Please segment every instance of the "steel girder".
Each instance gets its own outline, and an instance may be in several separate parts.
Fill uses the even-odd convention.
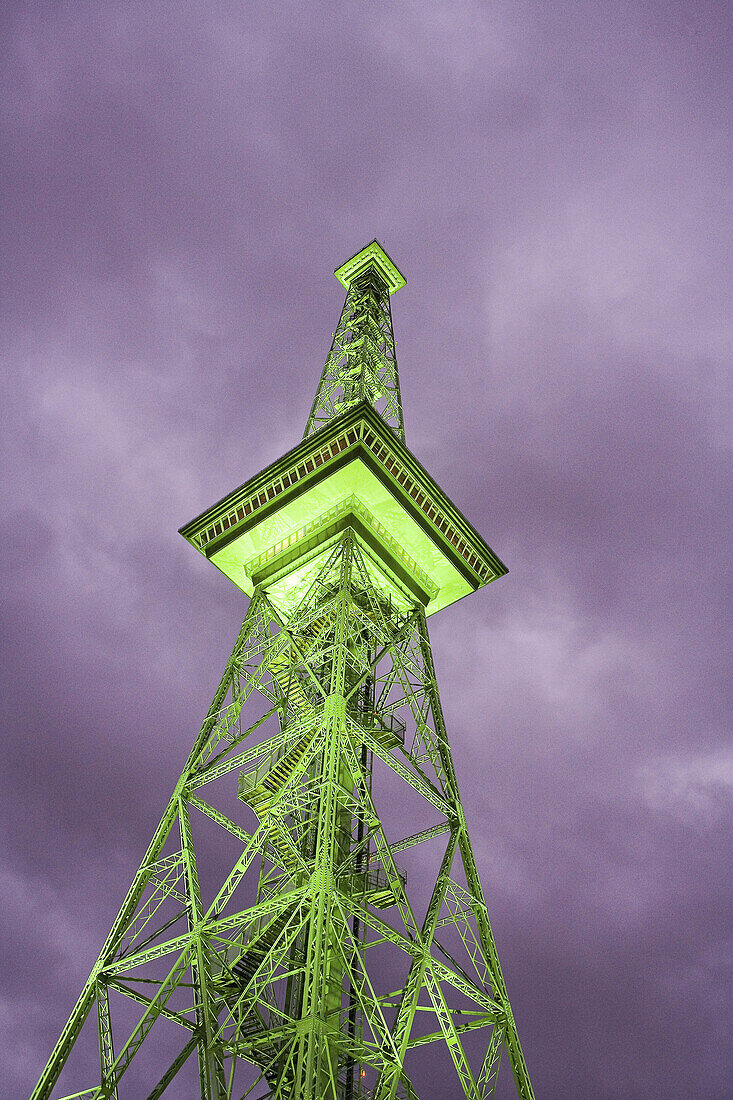
[[[418,1096],[409,1076],[412,1049],[442,1043],[452,1061],[462,1095],[477,1100],[494,1095],[500,1054],[505,1049],[520,1098],[533,1097],[502,975],[464,819],[440,703],[424,613],[420,607],[396,607],[374,583],[358,541],[348,529],[319,570],[304,600],[287,622],[282,621],[262,590],[256,593],[204,724],[118,917],[32,1097],[47,1100],[93,1003],[98,1004],[100,1082],[73,1096],[119,1097],[125,1073],[159,1018],[180,1026],[183,1046],[160,1078],[150,1082],[150,1096],[161,1096],[196,1049],[202,1100],[233,1100],[241,1094],[239,1066],[248,1066],[268,1096],[306,1100],[379,1100]],[[432,824],[400,839],[385,821],[381,781],[386,778],[422,807]],[[237,851],[224,880],[204,893],[198,868],[212,853],[195,835],[202,819],[216,825]],[[394,857],[437,845],[443,848],[428,900],[408,884]],[[141,1010],[132,1032],[116,1034],[109,994]],[[465,1043],[473,1033],[486,1033],[485,1052],[477,1064]],[[396,992],[384,984],[402,965],[403,983]]]

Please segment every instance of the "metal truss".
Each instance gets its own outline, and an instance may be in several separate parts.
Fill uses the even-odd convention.
[[[404,426],[389,291],[387,286],[375,270],[370,269],[351,282],[306,427],[304,439],[316,431],[325,423],[361,401],[366,401],[378,411],[400,439],[404,442]]]
[[[299,548],[305,568],[290,604],[277,602],[277,573],[252,575],[254,594],[217,691],[157,829],[93,968],[30,1099],[50,1100],[77,1040],[96,1005],[100,1073],[63,1100],[125,1100],[133,1078],[125,1074],[143,1046],[160,1051],[151,1029],[178,1031],[176,1054],[145,1085],[147,1100],[180,1093],[182,1069],[196,1060],[201,1100],[419,1100],[411,1074],[427,1047],[440,1048],[463,1097],[487,1100],[495,1095],[502,1052],[508,1060],[519,1100],[534,1100],[501,969],[462,808],[439,696],[426,622],[431,583],[410,556],[412,572],[426,587],[403,585],[405,555],[383,523],[364,528],[364,512],[349,494],[337,503],[325,541]],[[468,523],[453,509],[451,523],[444,522],[445,500],[436,485],[423,491],[405,472],[404,427],[389,299],[405,280],[376,240],[335,272],[349,289],[303,438],[364,401],[373,407],[396,435],[381,476],[392,476],[447,553],[455,550],[476,587],[507,571],[474,531],[467,549]],[[275,492],[260,485],[218,521],[205,520],[197,549],[214,556],[234,523],[259,522],[253,507],[279,507]],[[293,490],[293,479],[329,473],[320,463],[345,458],[338,440],[281,476],[278,491]],[[410,835],[398,836],[396,822],[414,821]],[[400,860],[419,869],[410,882]]]
[[[285,622],[261,588],[256,591],[214,699],[159,825],[98,958],[31,1098],[47,1100],[92,1007],[97,1006],[100,1058],[99,1081],[87,1082],[72,1097],[123,1100],[126,1072],[160,1019],[178,1026],[181,1038],[177,1055],[149,1085],[148,1100],[175,1090],[176,1076],[187,1061],[197,1057],[201,1100],[271,1097],[275,1100],[417,1100],[409,1069],[425,1045],[442,1045],[454,1067],[460,1093],[471,1100],[493,1097],[502,1051],[509,1060],[519,1098],[533,1097],[503,978],[463,814],[438,692],[424,611],[419,605],[399,607],[376,585],[363,549],[349,527],[328,551],[303,601]],[[218,825],[223,849],[232,852],[228,872],[204,891],[198,872],[213,851],[200,829]],[[397,859],[435,852],[435,870],[428,897],[408,883]],[[421,828],[406,838],[395,835],[387,813],[398,791],[413,807]],[[485,1036],[476,1061],[474,1031]]]

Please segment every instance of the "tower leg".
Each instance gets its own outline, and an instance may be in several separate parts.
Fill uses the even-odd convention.
[[[113,1041],[110,1019],[109,1002],[109,994],[107,984],[100,980],[97,985],[97,1000],[101,1082],[106,1081],[115,1061]],[[110,1100],[118,1100],[117,1088],[114,1088],[110,1095]]]
[[[161,853],[175,821],[180,798],[203,749],[217,721],[218,715],[232,682],[238,655],[259,614],[258,601],[253,598],[219,685],[179,780],[99,955],[65,1026],[31,1095],[30,1100],[49,1100],[53,1088],[94,1003],[100,977],[105,966],[113,959],[146,888],[154,865]]]
[[[195,940],[191,966],[195,996],[197,1004],[196,1015],[200,1038],[198,1046],[200,1087],[202,1100],[225,1100],[226,1084],[222,1052],[215,1044],[217,1029],[217,1018],[211,994],[211,972],[202,925],[203,912],[195,853],[192,840],[189,812],[185,801],[182,797],[179,801],[178,811],[181,839],[181,849],[185,867],[188,902],[188,923]]]
[[[306,964],[300,1040],[296,1065],[296,1087],[294,1093],[300,1100],[336,1100],[338,1056],[331,1057],[332,1033],[339,1033],[343,970],[338,966],[339,954],[332,943],[334,879],[334,868],[339,852],[339,782],[342,764],[341,747],[347,736],[345,692],[347,663],[348,613],[351,578],[351,542],[347,539],[344,544],[340,565],[340,583],[337,601],[337,614],[330,678],[330,692],[324,702],[322,723],[325,731],[319,786],[320,799],[315,862],[311,881],[312,885],[310,934]]]
[[[534,1095],[511,1008],[487,910],[459,794],[455,771],[447,737],[438,691],[433,689],[431,704],[438,735],[438,745],[447,787],[454,792],[454,807],[459,828],[458,842],[468,889],[473,901],[473,913],[485,959],[487,963],[494,996],[500,1003],[504,1013],[503,1029],[505,1043],[520,1100],[534,1100]],[[420,624],[421,645],[426,678],[432,686],[437,683],[426,621],[423,613]]]

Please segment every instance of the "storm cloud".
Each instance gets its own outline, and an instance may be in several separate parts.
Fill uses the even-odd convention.
[[[3,584],[2,959],[0,1093],[12,1100],[29,1094],[109,928],[199,727],[245,612],[245,598],[177,536],[178,527],[299,441],[343,299],[331,271],[376,235],[409,279],[393,302],[408,445],[510,568],[508,577],[430,620],[438,674],[460,785],[508,987],[537,1097],[561,1100],[722,1099],[730,1094],[730,858],[733,757],[729,729],[730,607],[725,562],[730,543],[723,488],[729,481],[730,30],[725,3],[395,0],[391,3],[7,3],[2,23],[3,263],[2,328]],[[145,1094],[132,1066],[122,1097]]]

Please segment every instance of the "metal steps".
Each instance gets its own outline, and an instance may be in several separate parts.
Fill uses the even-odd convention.
[[[312,730],[300,738],[280,756],[261,765],[253,771],[240,773],[237,796],[252,808],[260,819],[265,816],[273,799],[283,786],[294,775],[314,737],[314,731]]]
[[[272,1025],[267,1006],[251,1004],[249,1012],[238,1021],[238,1038],[251,1041],[248,1058],[265,1071],[265,1078],[272,1087],[280,1081],[292,1085],[292,1071],[280,1064],[286,1057],[287,1045],[275,1042],[267,1034]],[[230,968],[232,976],[222,983],[224,1000],[232,1009],[285,928],[291,916],[291,910],[287,909],[268,923],[262,932],[259,922],[250,931],[250,940],[255,942],[245,945],[246,949]]]

